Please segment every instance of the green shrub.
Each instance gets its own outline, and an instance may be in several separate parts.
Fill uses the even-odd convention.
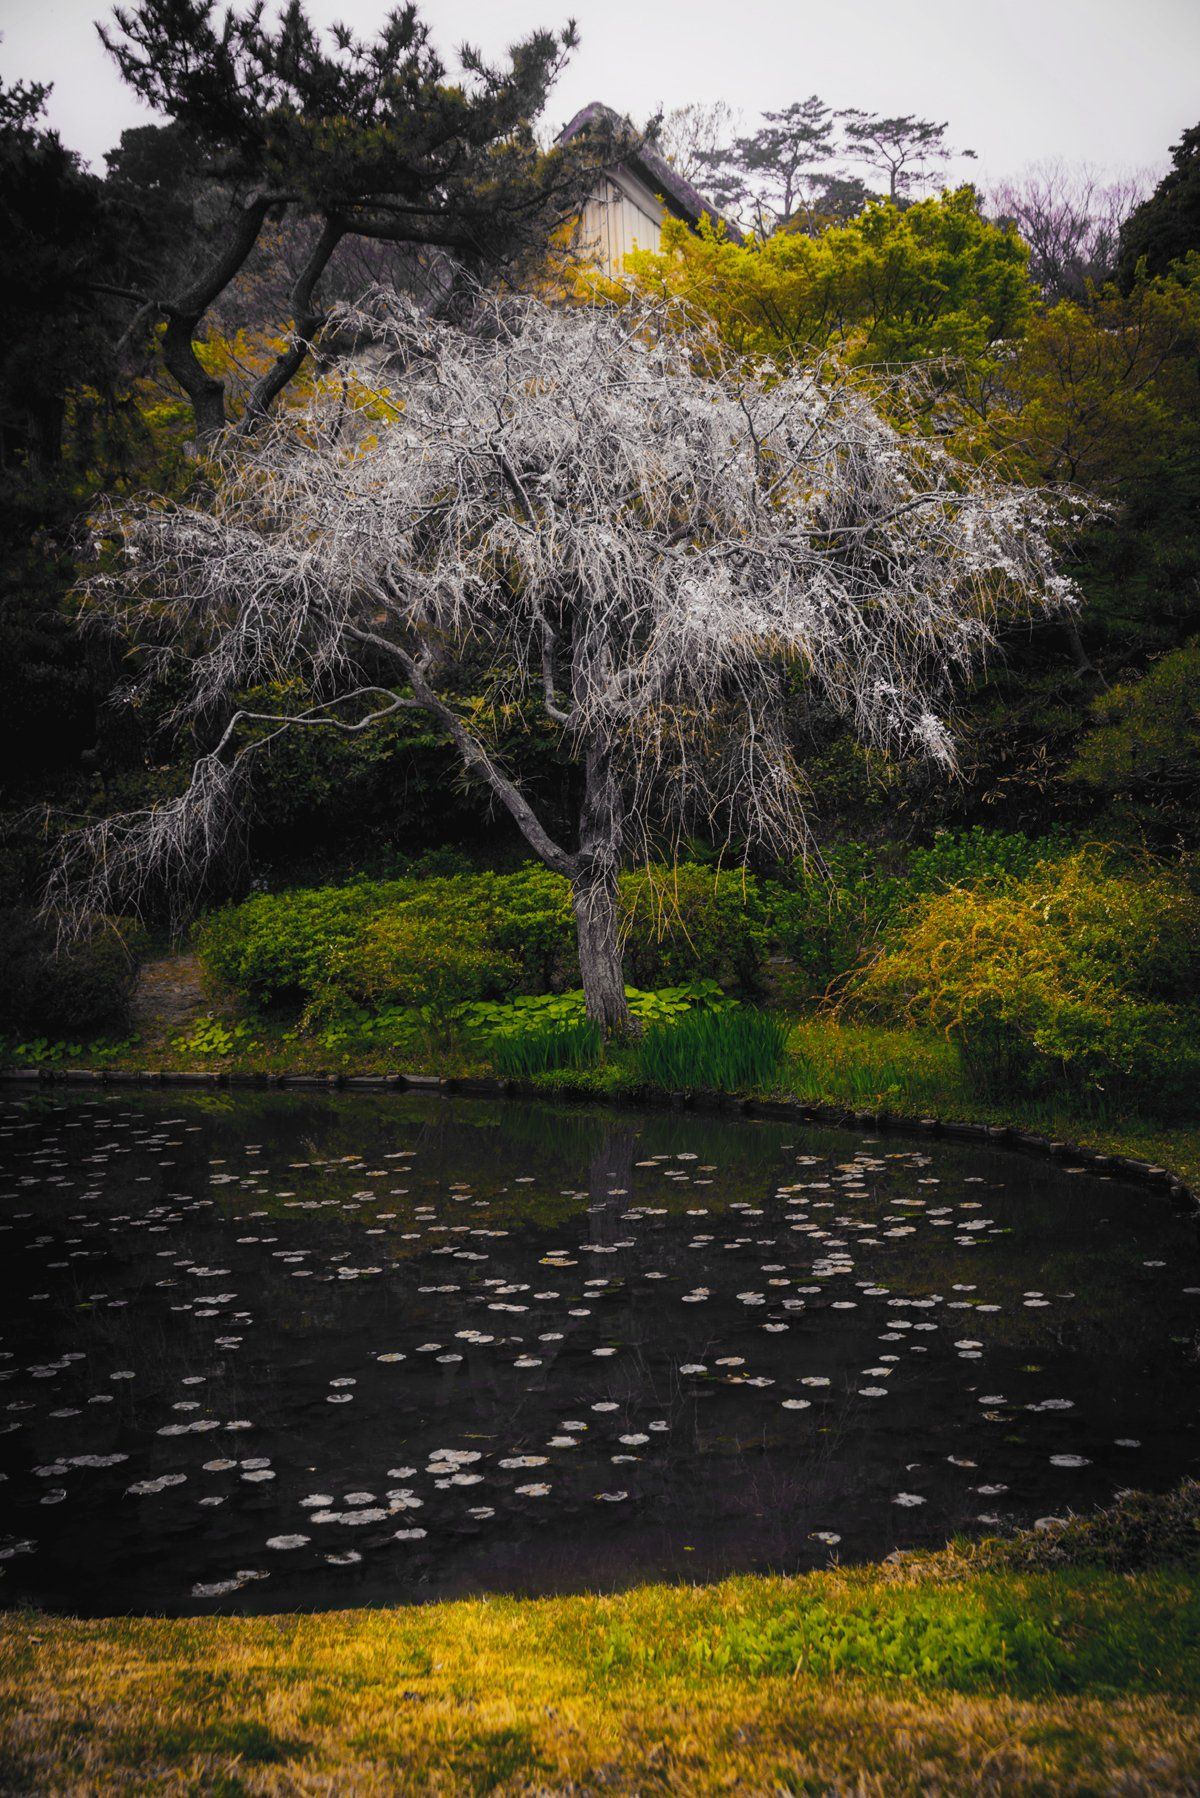
[[[936,1026],[957,1044],[974,1084],[982,1091],[1040,1090],[1053,1083],[1173,1105],[1196,1104],[1200,1088],[1200,1050],[1195,1012],[1169,1003],[1169,995],[1193,993],[1200,964],[1200,903],[1176,875],[1165,871],[1118,871],[1101,851],[1091,851],[1036,865],[1026,876],[980,888],[956,887],[918,899],[880,955],[855,979],[853,996],[884,1014]]]
[[[441,1022],[466,1002],[512,989],[520,973],[517,963],[490,942],[486,919],[430,913],[412,903],[384,911],[368,921],[357,941],[338,953],[329,970],[329,984],[335,991],[371,1008],[383,1006],[413,1007]]]
[[[497,980],[480,984],[478,991],[505,990],[516,984],[535,987],[552,980],[569,960],[574,940],[567,882],[534,864],[516,873],[412,877],[260,895],[210,915],[201,926],[198,945],[206,967],[257,1006],[302,1005],[345,979],[348,998],[363,990],[358,955],[366,953],[368,937],[383,917],[405,917],[436,927],[428,942],[436,943],[436,928],[460,934],[496,957]],[[399,960],[396,979],[405,982],[416,938],[397,924],[391,928]],[[378,941],[369,955],[371,990],[383,993],[388,987],[383,951]]]
[[[820,993],[857,963],[866,948],[897,909],[906,892],[901,878],[880,868],[880,850],[854,840],[831,846],[824,856],[825,870],[797,860],[789,882],[770,882],[763,891],[769,910],[772,941],[793,966],[794,976],[782,983],[786,999],[796,999]]]
[[[671,867],[656,865],[621,876],[620,895],[623,960],[628,979],[639,988],[652,988],[703,976],[751,990],[756,986],[767,943],[764,912],[755,878],[743,871],[706,868],[690,862]]]
[[[638,1076],[648,1084],[671,1090],[741,1090],[766,1084],[777,1071],[785,1053],[789,1025],[775,1014],[731,1005],[718,1011],[696,1010],[671,1023],[650,1026],[637,1044]]]
[[[990,831],[978,825],[964,831],[942,831],[925,847],[909,847],[903,891],[909,896],[944,891],[956,886],[988,886],[1030,876],[1039,865],[1066,857],[1072,848],[1068,839],[1059,832],[1035,839],[1024,834]]]
[[[4,943],[0,980],[0,1029],[42,1033],[48,1038],[83,1034],[127,1022],[143,939],[140,929],[127,920],[103,919],[95,935],[59,952],[52,931],[27,911],[13,908],[0,912],[0,934]]]
[[[493,993],[554,991],[578,980],[575,928],[568,881],[537,864],[529,864],[511,873],[425,875],[261,895],[209,915],[198,932],[199,950],[208,970],[257,1006],[305,1006],[318,998],[326,1011],[336,991],[352,1004],[366,998],[385,1003],[411,991],[413,959],[426,949],[440,961],[443,937],[472,943],[477,977],[461,981],[460,999]],[[757,971],[765,945],[762,912],[753,878],[684,864],[676,871],[658,868],[622,877],[621,900],[627,967],[639,988],[661,987],[703,977],[750,984]],[[389,975],[386,946],[392,943],[396,969]]]
[[[466,877],[462,889],[466,906],[491,905],[491,929],[496,945],[517,962],[521,968],[520,987],[527,992],[546,992],[573,983],[578,977],[575,928],[568,881],[533,862],[508,875]]]
[[[1137,827],[1162,837],[1179,832],[1194,842],[1200,805],[1200,639],[1195,639],[1154,663],[1140,679],[1118,683],[1101,696],[1092,707],[1093,728],[1083,738],[1074,761],[1065,772],[1067,780],[1096,794]]]
[[[306,1002],[327,983],[331,962],[355,943],[369,917],[383,908],[401,882],[385,883],[356,882],[348,886],[292,890],[278,894],[263,894],[210,914],[198,930],[198,948],[207,970],[254,1004],[265,1007]]]

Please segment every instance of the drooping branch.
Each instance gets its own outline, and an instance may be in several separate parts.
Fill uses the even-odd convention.
[[[555,843],[514,781],[504,773],[479,737],[466,726],[458,714],[429,684],[426,664],[401,644],[368,631],[351,630],[356,639],[391,655],[401,665],[412,687],[416,703],[440,723],[459,753],[465,768],[481,777],[509,812],[532,849],[553,871],[572,877],[579,861]]]
[[[361,687],[291,714],[240,707],[233,712],[212,749],[196,761],[185,791],[169,800],[134,812],[113,815],[67,832],[62,839],[43,906],[64,941],[88,934],[98,919],[123,911],[142,912],[150,902],[165,899],[175,922],[184,919],[209,869],[225,851],[243,823],[250,791],[250,765],[253,759],[294,729],[326,728],[351,736],[368,730],[402,710],[424,709],[416,699],[378,687]],[[380,700],[357,717],[338,717],[336,708]],[[247,725],[269,725],[269,731],[235,746]]]
[[[370,349],[332,393],[321,383],[303,414],[265,420],[251,438],[223,440],[207,505],[147,505],[112,517],[107,536],[117,552],[87,586],[91,613],[134,638],[184,686],[178,721],[195,732],[238,711],[238,694],[264,683],[301,680],[321,703],[371,690],[385,666],[509,814],[536,855],[591,894],[597,960],[613,954],[607,909],[619,865],[694,830],[760,843],[780,855],[811,848],[807,789],[798,747],[806,711],[834,714],[867,746],[954,767],[949,711],[956,686],[990,654],[1001,618],[1073,614],[1075,591],[1054,566],[1063,502],[954,460],[942,445],[894,422],[902,391],[884,408],[875,390],[830,366],[776,369],[737,363],[672,307],[556,309],[528,299],[480,299],[466,329],[438,323],[382,293],[332,321]],[[584,791],[573,843],[547,828],[520,773],[502,760],[487,708],[460,703],[481,666],[497,714],[516,706],[546,723]]]

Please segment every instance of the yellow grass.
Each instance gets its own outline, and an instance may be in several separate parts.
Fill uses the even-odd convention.
[[[1196,1609],[1196,1587],[1184,1575],[1065,1572],[898,1578],[870,1570],[789,1580],[744,1579],[709,1588],[643,1588],[620,1597],[476,1601],[405,1609],[237,1619],[76,1621],[13,1613],[0,1618],[0,1791],[77,1794],[206,1792],[272,1794],[497,1793],[828,1793],[1165,1794],[1200,1790],[1197,1672],[1171,1619]],[[952,1662],[938,1674],[754,1669],[755,1649],[777,1623],[805,1611],[833,1641],[845,1616],[869,1616],[875,1629],[921,1605],[927,1614],[945,1603],[948,1636],[990,1611],[1042,1617],[1067,1646],[1066,1678],[1075,1694],[1021,1692],[1033,1676],[1002,1664],[959,1677]],[[1144,1634],[1121,1647],[1122,1619],[1134,1616]]]

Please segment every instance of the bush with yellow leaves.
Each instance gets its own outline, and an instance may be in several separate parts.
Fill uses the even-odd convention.
[[[1120,863],[1105,849],[1087,849],[1038,865],[1022,876],[926,894],[908,909],[879,952],[852,980],[847,998],[875,1012],[940,1029],[955,1043],[977,1088],[987,1094],[1067,1086],[1123,1100],[1175,1107],[1200,1104],[1200,1016],[1195,1007],[1196,975],[1200,968],[1200,899],[1177,871]]]

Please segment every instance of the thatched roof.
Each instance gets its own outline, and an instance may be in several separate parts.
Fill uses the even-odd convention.
[[[705,214],[716,223],[723,223],[731,238],[740,239],[740,233],[732,222],[722,215],[716,205],[689,182],[651,145],[642,140],[632,152],[623,158],[619,166],[627,169],[661,199],[669,212],[695,227]],[[558,141],[565,143],[599,123],[618,133],[629,133],[632,127],[611,108],[600,102],[592,102],[580,110],[560,132]]]

